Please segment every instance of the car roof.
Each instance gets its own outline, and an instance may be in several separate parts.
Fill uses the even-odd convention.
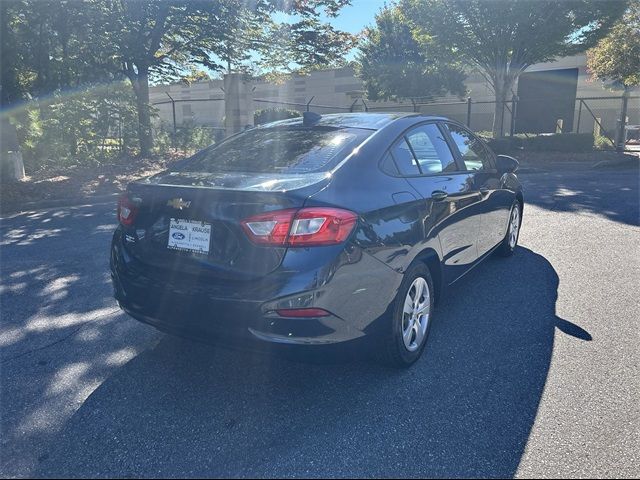
[[[345,128],[361,128],[365,129],[378,130],[401,118],[412,117],[416,117],[416,120],[447,120],[441,117],[417,113],[397,112],[387,112],[383,113],[377,112],[351,112],[349,113],[339,113],[319,115],[319,119],[313,122],[313,126],[319,126]],[[267,128],[279,126],[303,126],[303,117],[294,118],[265,124],[259,128]]]

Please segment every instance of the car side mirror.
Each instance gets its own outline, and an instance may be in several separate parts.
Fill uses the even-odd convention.
[[[508,173],[512,173],[516,171],[519,166],[519,162],[514,158],[510,156],[504,155],[498,155],[496,161],[497,168],[500,174]]]

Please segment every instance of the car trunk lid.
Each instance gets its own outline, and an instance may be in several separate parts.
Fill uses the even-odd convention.
[[[253,244],[240,226],[242,220],[257,214],[271,211],[303,207],[308,196],[320,190],[331,179],[328,174],[278,175],[215,174],[186,172],[168,172],[129,186],[128,198],[137,205],[135,218],[130,226],[125,226],[125,246],[130,255],[150,267],[175,276],[186,275],[209,276],[224,279],[244,279],[264,276],[279,266],[287,249],[283,247],[266,247]]]

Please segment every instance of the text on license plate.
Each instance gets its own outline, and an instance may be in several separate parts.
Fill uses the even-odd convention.
[[[209,253],[211,230],[211,225],[200,221],[189,220],[170,218],[170,224],[168,246],[169,249],[205,254]]]

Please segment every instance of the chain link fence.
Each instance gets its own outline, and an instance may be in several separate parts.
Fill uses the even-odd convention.
[[[297,112],[313,111],[320,114],[359,112],[411,112],[451,118],[466,125],[474,131],[488,134],[492,132],[496,113],[502,116],[502,128],[498,136],[513,136],[519,133],[528,136],[555,133],[592,133],[601,147],[640,148],[640,96],[582,97],[576,98],[573,111],[552,119],[545,131],[527,131],[526,122],[521,121],[524,115],[519,116],[519,108],[526,107],[514,96],[504,103],[502,109],[496,107],[496,101],[477,101],[471,98],[465,100],[440,102],[417,99],[394,102],[371,102],[363,98],[355,98],[349,104],[337,105],[324,104],[311,97],[307,102],[253,98],[254,110],[284,109]],[[224,98],[172,99],[153,103],[157,116],[156,129],[159,134],[169,134],[174,146],[180,143],[180,139],[188,137],[188,132],[197,129],[210,131],[210,138],[215,141],[224,137]],[[626,117],[622,118],[622,110],[626,111]]]

